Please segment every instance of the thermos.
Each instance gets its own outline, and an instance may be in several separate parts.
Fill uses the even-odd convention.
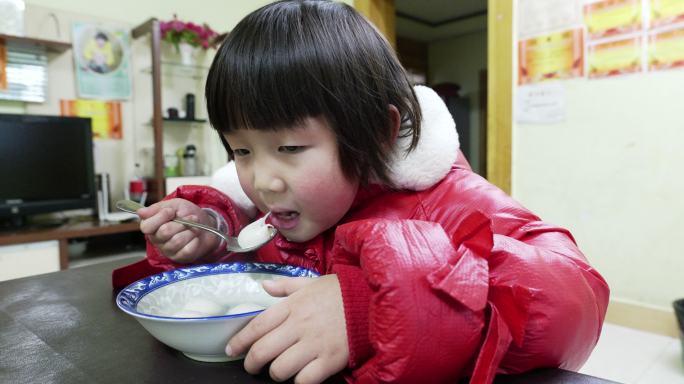
[[[186,119],[190,120],[194,120],[195,118],[195,98],[194,94],[190,93],[189,92],[186,96],[185,100],[186,104]]]
[[[183,176],[197,176],[198,174],[197,166],[196,149],[194,145],[190,144],[186,146],[185,151],[183,155]]]

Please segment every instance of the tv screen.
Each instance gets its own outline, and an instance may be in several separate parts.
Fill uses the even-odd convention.
[[[74,209],[95,207],[96,197],[91,124],[90,119],[84,118],[51,116],[0,114],[0,217],[22,219],[29,215]]]

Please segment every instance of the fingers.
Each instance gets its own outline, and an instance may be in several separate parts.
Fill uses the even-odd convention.
[[[282,278],[274,280],[265,280],[262,284],[267,293],[273,296],[278,297],[288,296],[305,286],[313,282],[314,278],[300,277],[294,278]]]
[[[141,231],[149,236],[149,240],[166,256],[177,262],[185,263],[194,261],[199,255],[200,242],[197,232],[187,227],[182,224],[170,221],[175,218],[176,212],[173,208],[168,207],[156,210],[156,213],[141,222]],[[197,216],[191,215],[185,218],[192,221],[197,221]]]
[[[262,337],[252,345],[245,358],[244,367],[247,372],[254,374],[258,373],[266,364],[275,359],[285,351],[290,349],[297,341],[298,335],[294,332],[287,332],[284,327],[280,327]],[[308,361],[302,361],[300,368]],[[283,377],[283,380],[291,376],[291,375]]]
[[[181,229],[185,227],[181,224],[169,222],[175,218],[176,213],[174,209],[170,208],[162,208],[146,217],[141,214],[142,221],[140,225],[141,231],[146,234],[153,234],[158,231],[164,224],[170,224],[170,227],[166,227],[164,231],[165,237],[170,238]],[[141,213],[142,209],[138,211]],[[154,207],[148,207],[151,209]]]
[[[326,359],[316,358],[299,371],[294,381],[297,384],[319,383],[341,370],[345,366],[338,367]]]
[[[254,318],[239,332],[229,341],[225,352],[230,356],[237,356],[243,354],[258,340],[263,337],[284,322],[289,317],[289,311],[286,306],[275,304]],[[245,360],[245,366],[250,359],[250,367],[256,367],[259,363],[263,362],[262,366],[271,359],[277,355],[277,353],[273,354],[268,361],[262,361],[266,359],[266,352],[258,351],[256,356],[248,356]]]
[[[271,363],[269,370],[269,374],[272,379],[276,381],[285,381],[293,376],[316,358],[316,354],[314,350],[308,347],[303,343],[296,343],[286,350]]]
[[[153,204],[153,205],[139,209],[136,213],[143,219],[145,219],[150,217],[158,213],[164,206],[161,204]]]
[[[174,261],[182,263],[190,263],[198,258],[198,250],[200,243],[199,239],[194,232],[188,230],[184,230],[173,237],[167,242],[160,245],[162,252],[167,255]]]

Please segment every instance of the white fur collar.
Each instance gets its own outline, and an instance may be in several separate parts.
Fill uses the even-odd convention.
[[[459,146],[458,136],[453,118],[441,98],[430,88],[423,86],[416,86],[414,89],[422,111],[421,132],[417,147],[407,155],[405,150],[410,145],[410,137],[400,138],[393,155],[390,178],[398,188],[420,191],[431,187],[443,178],[450,170],[457,157]]]
[[[458,155],[459,145],[458,136],[453,119],[442,99],[430,88],[417,85],[414,89],[420,105],[422,113],[421,136],[415,149],[406,155],[405,150],[410,143],[410,137],[400,138],[393,155],[390,170],[390,177],[397,187],[404,189],[420,191],[431,187],[443,178],[450,170]],[[234,162],[229,162],[214,173],[210,185],[226,194],[251,217],[256,216],[256,208],[240,187]]]

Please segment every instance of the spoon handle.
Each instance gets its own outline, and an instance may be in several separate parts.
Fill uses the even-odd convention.
[[[194,227],[208,231],[228,241],[231,241],[226,235],[213,228],[199,223],[178,218],[174,218],[172,221],[191,227]],[[116,207],[121,210],[127,212],[135,214],[138,209],[143,208],[142,204],[129,200],[121,200],[116,202]]]
[[[191,227],[199,228],[212,233],[228,241],[229,240],[226,235],[220,232],[214,228],[195,222],[177,218],[176,218],[172,220],[172,221]]]

